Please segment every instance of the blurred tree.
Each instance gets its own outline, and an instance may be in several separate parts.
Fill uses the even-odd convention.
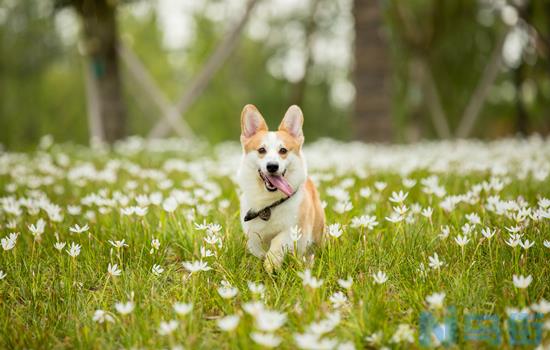
[[[118,1],[104,0],[54,0],[56,8],[61,8],[67,6],[74,6],[82,21],[85,54],[88,60],[87,68],[89,116],[91,118],[92,136],[111,143],[126,136],[126,110],[122,93],[117,50],[119,40],[116,16]]]
[[[353,10],[355,22],[355,66],[354,73],[356,94],[354,123],[355,137],[366,141],[387,142],[392,140],[392,132],[390,84],[391,74],[390,58],[386,34],[384,30],[383,12],[381,6],[381,1],[354,0],[354,6]]]

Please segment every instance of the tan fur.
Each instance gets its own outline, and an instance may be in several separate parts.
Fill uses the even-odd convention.
[[[268,131],[266,130],[264,131],[260,131],[255,134],[252,136],[247,138],[241,135],[241,142],[246,153],[253,151],[255,151],[260,148],[262,141],[263,137],[264,138]]]
[[[281,139],[286,148],[287,148],[288,152],[293,152],[298,155],[299,155],[301,148],[302,144],[294,137],[287,132],[283,130],[280,130],[276,132],[277,136]],[[285,159],[287,155],[281,156]]]
[[[240,139],[246,153],[255,150],[256,150],[260,147],[262,139],[268,131],[268,127],[263,117],[256,107],[251,104],[246,104],[241,113],[241,129],[242,131]],[[253,114],[258,116],[258,131],[253,135],[249,137],[244,135],[245,125],[245,116],[248,114]]]
[[[309,231],[313,232],[313,239],[316,244],[321,244],[324,236],[325,218],[324,211],[321,204],[317,190],[312,180],[309,177],[304,184],[305,193],[301,205],[300,203],[299,225],[302,231]]]

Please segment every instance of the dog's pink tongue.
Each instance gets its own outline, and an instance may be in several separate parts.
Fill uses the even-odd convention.
[[[283,176],[279,176],[267,175],[268,178],[270,182],[282,192],[286,195],[289,196],[293,193],[293,189],[292,187]]]

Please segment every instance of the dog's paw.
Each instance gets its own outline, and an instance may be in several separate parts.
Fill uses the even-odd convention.
[[[265,259],[263,264],[265,269],[267,273],[271,274],[275,272],[281,267],[282,259],[278,259],[278,258],[272,255],[268,254]]]
[[[272,260],[270,260],[266,258],[263,263],[265,271],[269,274],[272,274],[274,271],[274,267],[271,261]]]

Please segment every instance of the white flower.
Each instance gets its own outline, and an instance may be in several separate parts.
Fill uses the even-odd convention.
[[[179,322],[176,320],[171,320],[167,322],[165,321],[161,321],[158,329],[158,333],[161,335],[168,335],[174,332],[179,325]]]
[[[366,198],[370,197],[370,196],[372,192],[370,188],[368,187],[363,187],[365,188],[361,188],[359,192],[360,196]]]
[[[118,249],[120,248],[127,247],[128,247],[128,244],[126,244],[124,239],[119,241],[120,240],[115,241],[109,240],[108,242],[113,246]]]
[[[513,248],[517,246],[521,241],[519,238],[511,237],[506,241],[505,242],[506,244]]]
[[[387,183],[379,181],[378,181],[374,183],[374,187],[380,192],[384,190],[386,188],[387,184]]]
[[[217,289],[218,293],[223,299],[231,299],[235,297],[238,293],[238,289],[234,287],[228,286],[223,286]]]
[[[388,279],[387,274],[381,271],[376,272],[378,273],[372,274],[372,278],[373,277],[375,283],[378,284],[384,284]]]
[[[253,294],[260,295],[264,294],[265,290],[265,286],[263,284],[254,282],[248,281],[247,286],[248,284],[248,288]]]
[[[58,242],[54,243],[54,248],[58,250],[58,251],[62,251],[63,249],[66,245],[66,243],[65,242],[61,242],[57,241]]]
[[[339,223],[335,223],[328,226],[328,234],[333,237],[336,238],[340,237],[343,233],[343,232]]]
[[[523,249],[527,250],[532,247],[535,243],[534,241],[529,241],[527,238],[524,242],[520,241],[519,244]]]
[[[445,297],[445,293],[434,293],[426,297],[426,300],[430,308],[435,309],[441,309],[443,306],[444,299]]]
[[[223,331],[228,332],[233,331],[238,325],[240,320],[240,316],[238,315],[229,315],[217,320],[217,324],[219,328]]]
[[[146,207],[135,207],[134,211],[137,216],[141,216],[142,217],[146,215],[148,211],[148,208]]]
[[[356,217],[352,218],[351,227],[356,228],[363,227],[369,229],[367,230],[371,230],[379,224],[376,217],[375,216],[363,215],[364,216]]]
[[[531,283],[533,279],[531,275],[530,275],[526,277],[522,275],[518,275],[520,276],[514,274],[513,277],[513,283],[516,288],[522,289],[526,289]]]
[[[219,233],[222,229],[222,227],[220,224],[216,223],[209,223],[207,226],[207,233],[210,234],[210,235]]]
[[[350,289],[353,283],[353,281],[352,277],[348,276],[348,278],[344,280],[345,279],[338,279],[337,283],[338,281],[339,286],[345,289]]]
[[[80,245],[73,242],[69,245],[69,249],[65,251],[72,257],[75,258],[80,254],[81,249],[81,245]]]
[[[215,253],[209,249],[204,246],[201,246],[200,250],[200,254],[202,258],[206,258],[210,257],[215,256]]]
[[[164,268],[163,268],[159,265],[158,264],[154,264],[152,268],[152,273],[157,276],[159,276],[164,272]]]
[[[393,207],[394,212],[400,215],[400,216],[404,216],[407,212],[409,210],[407,206],[405,205],[400,205],[402,206]]]
[[[473,225],[481,224],[481,220],[478,214],[476,213],[471,213],[466,215],[466,219]]]
[[[353,209],[353,205],[348,201],[338,201],[333,207],[334,211],[339,214],[343,214],[344,213],[352,210]]]
[[[37,222],[36,225],[32,224],[28,226],[28,227],[31,232],[33,236],[39,236],[43,234],[44,232],[45,227],[46,223],[43,219],[40,218]]]
[[[258,344],[268,348],[272,348],[276,347],[281,343],[282,339],[274,334],[268,333],[252,332],[250,335],[251,339]]]
[[[406,324],[400,324],[391,339],[391,342],[395,343],[399,343],[404,342],[413,343],[414,341],[414,330],[410,325]]]
[[[108,265],[108,274],[113,277],[121,276],[122,270],[118,268],[118,264],[113,264],[112,266],[110,262]]]
[[[440,239],[445,239],[449,236],[450,232],[450,229],[448,225],[444,225],[446,226],[441,226],[441,231],[438,236],[439,236]]]
[[[303,283],[304,286],[308,286],[314,289],[318,288],[322,285],[324,281],[321,279],[316,279],[318,278],[312,276],[311,271],[310,269],[306,269],[306,270],[302,272],[298,272],[298,276],[302,279]]]
[[[383,339],[383,332],[381,331],[376,331],[378,332],[373,333],[365,338],[366,342],[372,346],[379,345],[380,345]]]
[[[249,302],[242,305],[244,311],[249,314],[255,317],[257,315],[265,310],[265,308],[264,304],[258,301],[253,301],[255,302]]]
[[[550,208],[550,199],[543,197],[539,199],[538,204],[541,208],[546,209]]]
[[[208,244],[213,245],[218,244],[218,246],[221,246],[221,240],[218,236],[211,234],[204,238],[204,241]]]
[[[461,228],[462,231],[465,236],[469,236],[473,231],[475,227],[469,223],[465,223]]]
[[[545,240],[544,239],[543,244],[546,248],[550,248],[550,242],[549,240]]]
[[[160,246],[160,241],[158,239],[154,238],[151,241],[151,247],[150,254],[153,254],[154,252],[159,250]]]
[[[16,244],[18,235],[17,233],[13,233],[1,239],[1,243],[2,247],[5,251],[8,251],[14,248]]]
[[[302,236],[302,232],[301,228],[297,225],[296,225],[292,227],[291,226],[290,237],[293,242],[295,242],[299,241]]]
[[[191,273],[191,274],[200,271],[207,271],[211,270],[211,267],[209,267],[207,262],[205,261],[199,260],[201,261],[195,261],[189,262],[187,261],[182,263],[185,269]]]
[[[306,350],[321,350],[334,349],[337,345],[337,340],[330,338],[322,338],[317,334],[307,332],[302,334],[298,333],[294,333],[294,339],[298,347],[298,348]]]
[[[112,315],[104,310],[99,309],[95,311],[92,320],[93,318],[93,321],[101,324],[107,322],[114,323],[115,321]]]
[[[0,280],[3,280],[7,275],[4,271],[0,270]]]
[[[408,192],[406,193],[400,190],[398,193],[394,192],[392,192],[392,194],[389,200],[394,203],[403,203],[406,198],[407,198],[408,194]]]
[[[513,234],[521,232],[522,228],[521,226],[517,225],[516,226],[506,227],[505,227],[507,231]]]
[[[433,209],[430,207],[428,207],[426,208],[421,211],[421,215],[422,215],[427,218],[431,218],[433,213]]]
[[[120,313],[122,315],[127,315],[131,313],[134,309],[135,308],[135,304],[131,301],[125,302],[127,303],[118,302],[115,304],[115,308],[119,314]]]
[[[77,224],[73,225],[75,226],[69,228],[69,231],[73,233],[77,233],[77,234],[85,232],[89,230],[89,227],[86,223],[85,225],[81,227]]]
[[[437,253],[434,253],[434,255],[429,257],[429,267],[431,267],[433,269],[439,269],[444,266],[445,263],[444,262],[439,260],[439,257]]]
[[[194,223],[195,229],[199,230],[200,231],[205,231],[207,230],[209,225],[204,219],[202,223],[198,223],[196,222]]]
[[[343,342],[338,345],[337,350],[354,350],[356,349],[354,343],[351,341],[347,341],[349,342]]]
[[[539,313],[544,315],[550,312],[550,302],[544,299],[542,299],[538,302],[540,303],[535,303],[531,305],[531,309],[537,313]]]
[[[173,304],[173,308],[176,313],[181,316],[184,316],[190,313],[193,309],[193,304],[191,303],[185,303],[177,302]]]
[[[286,322],[287,318],[286,314],[275,311],[264,309],[255,315],[255,327],[262,331],[269,332],[273,332],[280,328]]]
[[[171,197],[168,197],[168,198],[164,200],[162,206],[165,211],[169,213],[170,213],[174,212],[177,208],[178,207],[178,203],[175,198]]]
[[[68,205],[67,208],[68,213],[71,215],[76,216],[81,214],[81,207],[76,205]]]
[[[393,223],[397,223],[403,221],[405,217],[395,212],[391,212],[393,213],[389,216],[386,216],[385,219],[386,220]]]
[[[458,245],[462,247],[466,245],[470,240],[467,236],[457,235],[459,236],[455,237],[455,241]]]
[[[496,234],[496,230],[492,230],[488,227],[487,227],[483,229],[482,228],[481,232],[484,237],[488,239],[490,239]]]
[[[334,330],[336,326],[340,323],[341,319],[341,315],[338,311],[334,311],[336,312],[329,313],[326,318],[321,320],[318,322],[313,322],[309,324],[307,328],[307,332],[319,336],[321,336]]]
[[[331,303],[332,303],[334,308],[339,308],[345,305],[347,301],[347,298],[343,292],[339,291],[332,294],[329,299]]]
[[[121,214],[126,216],[130,216],[134,214],[135,212],[135,207],[124,207],[126,208],[121,208]]]

